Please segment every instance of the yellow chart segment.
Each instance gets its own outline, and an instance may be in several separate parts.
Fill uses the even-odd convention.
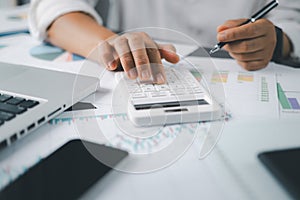
[[[238,75],[238,78],[237,78],[239,82],[253,82],[254,81],[254,77],[253,74],[240,72]]]
[[[228,73],[230,72],[226,71],[221,71],[219,72],[213,73],[211,80],[212,83],[226,83],[228,79]]]

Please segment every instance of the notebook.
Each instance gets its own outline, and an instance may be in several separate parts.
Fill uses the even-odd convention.
[[[296,199],[300,199],[300,148],[292,148],[294,149],[277,150],[275,151],[263,152],[258,155],[258,157],[261,161],[267,168],[275,177],[279,182],[290,194],[290,195]]]

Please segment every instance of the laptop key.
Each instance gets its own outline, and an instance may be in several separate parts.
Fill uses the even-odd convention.
[[[28,100],[27,100],[22,102],[18,105],[21,107],[26,108],[32,108],[40,103],[38,101]]]
[[[14,114],[20,114],[26,111],[28,109],[21,107],[17,106],[4,103],[0,102],[0,111],[8,112]]]
[[[24,98],[16,97],[12,98],[11,98],[4,103],[15,105],[18,105],[19,104],[25,100]]]
[[[0,112],[0,120],[7,121],[8,121],[14,118],[16,115],[14,114],[1,111]]]
[[[12,98],[12,96],[4,94],[0,94],[0,102],[4,102],[11,98]]]

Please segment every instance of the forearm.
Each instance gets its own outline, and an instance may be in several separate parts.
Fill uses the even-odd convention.
[[[69,51],[85,57],[89,57],[91,52],[100,42],[109,38],[115,35],[113,32],[97,23],[92,17],[84,13],[80,12],[73,12],[64,15],[56,19],[49,28],[47,32],[48,36],[47,40],[53,44]]]

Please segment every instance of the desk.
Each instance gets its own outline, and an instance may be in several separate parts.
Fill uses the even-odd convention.
[[[300,145],[300,136],[296,133],[299,128],[299,114],[286,119],[278,117],[265,118],[263,115],[259,120],[252,116],[233,118],[226,122],[220,139],[211,153],[204,160],[199,160],[200,145],[201,141],[198,137],[193,144],[183,156],[171,165],[165,168],[151,173],[143,174],[131,174],[115,171],[112,172],[88,191],[81,199],[136,199],[140,198],[145,199],[196,199],[200,198],[209,199],[289,199],[289,197],[273,178],[265,169],[257,159],[257,153],[264,150],[291,147]],[[33,157],[31,152],[38,151],[40,156],[46,156],[68,140],[77,137],[73,127],[62,126],[52,126],[48,124],[30,135],[17,142],[9,148],[0,153],[0,165],[9,162],[15,165],[21,162],[20,156],[27,155],[26,159],[37,162],[35,155]],[[276,72],[288,76],[299,72],[293,69],[289,69],[284,66],[279,66],[270,64],[269,68],[259,73],[271,74]],[[46,67],[54,69],[58,69],[73,72],[74,63],[51,63]],[[104,104],[109,98],[109,86],[104,84],[99,94]],[[22,50],[27,52],[34,45],[39,45],[28,38],[24,42],[22,48],[18,48],[21,54]],[[3,49],[3,53],[6,57],[0,55],[0,60],[12,61],[13,56],[10,52]],[[216,63],[228,64],[228,66],[235,66],[233,61],[226,61],[217,59],[212,61]],[[27,55],[18,61],[14,60],[14,62],[32,62],[31,58]],[[45,66],[46,61],[37,61],[36,66],[42,65]],[[113,77],[112,73],[107,73],[107,79],[111,80]],[[21,173],[18,170],[10,169],[14,173]],[[67,134],[59,134],[63,129]],[[25,36],[18,39],[22,40],[26,38]],[[102,103],[104,110],[106,106]],[[43,145],[47,141],[46,147]],[[14,49],[13,45],[9,48]]]
[[[225,127],[222,138],[212,153],[204,160],[196,162],[197,154],[196,150],[192,148],[175,164],[168,168],[151,174],[139,175],[126,174],[114,172],[93,188],[89,192],[83,199],[88,199],[98,197],[105,199],[160,199],[258,199],[290,199],[285,192],[274,180],[259,162],[256,157],[255,153],[264,150],[274,148],[274,144],[279,147],[278,143],[282,138],[276,136],[276,141],[266,144],[260,141],[260,148],[249,152],[251,142],[256,142],[258,134],[263,139],[264,139],[259,128],[251,129],[237,137],[236,134],[241,132],[233,126],[246,126],[261,125],[260,122],[251,123],[242,121]],[[264,131],[271,131],[277,135],[282,135],[285,128],[277,129],[273,121],[266,124],[272,126]],[[295,145],[299,146],[299,142],[289,143],[291,141],[285,141],[280,147],[287,147]],[[255,130],[256,132],[255,137],[244,135],[251,133]],[[291,135],[299,140],[295,130]],[[240,153],[246,144],[246,153]],[[289,126],[294,123],[286,122]],[[270,134],[266,134],[266,137],[273,136]],[[285,127],[282,123],[281,127]],[[243,137],[247,137],[247,141]]]

